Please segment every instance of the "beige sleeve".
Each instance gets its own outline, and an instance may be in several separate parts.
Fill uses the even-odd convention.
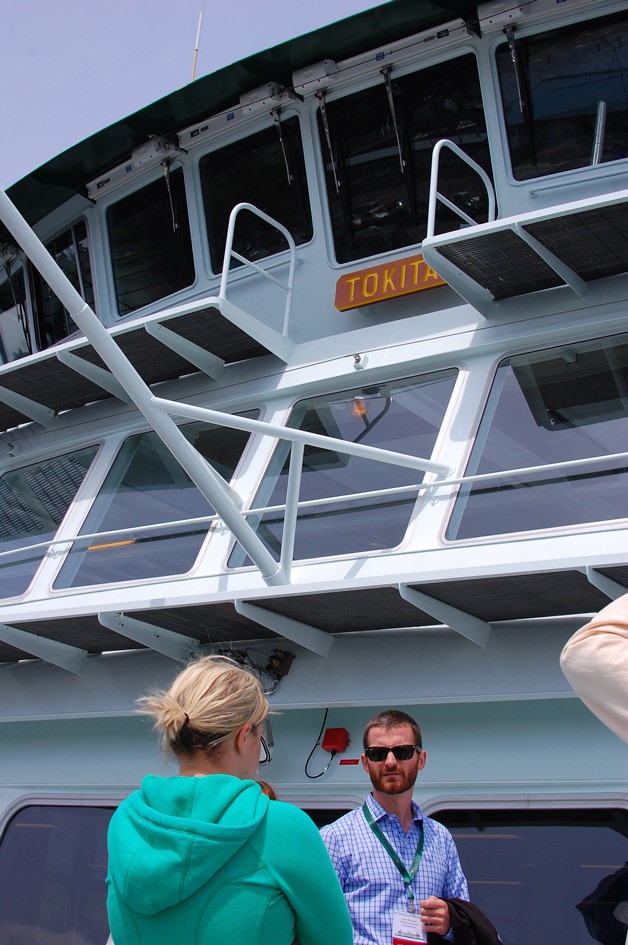
[[[623,740],[628,742],[628,593],[609,604],[568,640],[561,654],[560,663],[563,672],[577,694],[593,713]]]

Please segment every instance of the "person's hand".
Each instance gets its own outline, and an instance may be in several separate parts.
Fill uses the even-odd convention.
[[[429,898],[420,902],[420,917],[426,932],[435,933],[440,935],[444,935],[449,931],[450,925],[450,919],[448,906],[445,901],[434,896],[430,896]]]

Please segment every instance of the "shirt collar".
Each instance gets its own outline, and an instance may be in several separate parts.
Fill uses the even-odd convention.
[[[366,803],[376,822],[384,818],[393,816],[388,813],[378,802],[374,797],[371,791],[366,798]],[[420,807],[413,799],[411,802],[411,806],[413,814],[413,821],[416,823],[421,823],[423,819],[423,815]]]

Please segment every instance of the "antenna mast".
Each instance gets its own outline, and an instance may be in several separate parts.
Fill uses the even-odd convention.
[[[203,17],[203,10],[201,10],[199,16],[198,26],[195,45],[193,62],[192,77],[192,81],[194,81],[195,77],[198,54],[202,25]]]

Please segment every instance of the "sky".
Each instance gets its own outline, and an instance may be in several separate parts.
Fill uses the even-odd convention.
[[[4,189],[61,152],[103,128],[191,82],[195,59],[195,49],[201,11],[203,16],[196,66],[196,78],[254,53],[376,5],[378,0],[238,0],[127,0],[0,0],[0,122],[2,146],[0,157],[0,188]]]

